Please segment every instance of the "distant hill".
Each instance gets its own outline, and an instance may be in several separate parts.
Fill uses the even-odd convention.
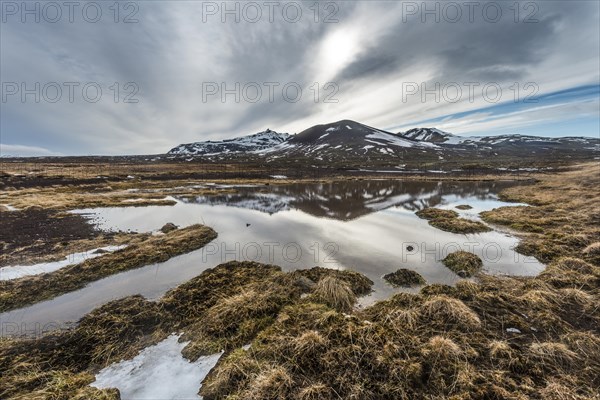
[[[231,139],[227,139],[219,141],[207,141],[182,144],[170,150],[167,154],[201,156],[234,153],[243,153],[270,148],[276,145],[284,142],[289,139],[290,135],[286,133],[280,133],[267,129],[265,131],[250,135]]]
[[[250,160],[261,162],[295,163],[336,167],[361,167],[368,168],[381,166],[402,169],[404,164],[432,166],[450,162],[456,164],[477,163],[481,164],[515,162],[521,163],[525,160],[543,160],[596,159],[600,154],[600,139],[584,137],[569,137],[553,138],[521,135],[477,136],[459,136],[434,128],[415,128],[405,132],[393,133],[368,126],[352,120],[342,120],[336,122],[313,126],[295,135],[280,133],[269,130],[252,135],[219,141],[207,141],[180,145],[169,151],[168,155],[172,157],[202,157],[209,161]]]

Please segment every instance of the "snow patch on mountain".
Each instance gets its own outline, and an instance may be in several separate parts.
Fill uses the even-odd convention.
[[[252,135],[218,141],[207,141],[182,144],[170,150],[168,154],[181,155],[212,155],[234,153],[257,151],[271,148],[287,141],[290,135],[286,133],[279,133],[269,129]]]

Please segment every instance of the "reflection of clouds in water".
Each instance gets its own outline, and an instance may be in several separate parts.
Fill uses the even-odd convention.
[[[181,226],[203,223],[214,228],[220,236],[203,249],[173,258],[165,262],[118,274],[92,283],[85,288],[33,306],[1,315],[4,321],[56,321],[75,320],[87,312],[109,300],[138,293],[151,298],[160,297],[169,289],[198,275],[206,269],[226,261],[246,259],[277,264],[286,270],[320,266],[352,269],[363,273],[375,282],[375,292],[366,302],[384,298],[398,291],[385,283],[380,277],[399,268],[409,268],[421,274],[430,283],[454,284],[459,278],[439,262],[454,244],[467,251],[470,247],[484,259],[484,271],[500,274],[530,275],[538,273],[544,268],[539,262],[528,260],[512,251],[518,240],[510,235],[495,231],[478,234],[460,235],[442,231],[432,227],[426,221],[416,217],[410,207],[438,205],[470,204],[477,210],[490,209],[505,204],[489,197],[498,190],[499,186],[469,183],[448,185],[431,182],[410,182],[362,181],[345,184],[294,185],[269,188],[282,196],[294,198],[291,209],[271,214],[253,209],[217,204],[178,203],[171,207],[159,206],[81,210],[94,215],[93,220],[103,229],[143,231],[154,231],[169,221]],[[325,205],[338,216],[351,212],[355,216],[351,219],[324,217],[315,205]],[[376,200],[381,204],[388,202],[389,206],[379,211],[369,208],[380,191],[385,196]],[[393,200],[407,195],[412,200],[393,205]],[[337,249],[333,254],[327,243],[334,243]],[[247,189],[249,195],[262,188]],[[405,248],[409,243],[415,248],[410,252]],[[315,187],[323,188],[323,193],[317,194]],[[499,258],[492,252],[501,249]],[[260,247],[260,260],[255,256]]]
[[[208,203],[180,203],[173,207],[148,207],[131,210],[118,208],[98,210],[102,227],[145,231],[155,229],[167,222],[186,225],[200,220],[217,231],[220,235],[205,251],[202,262],[213,263],[246,259],[277,264],[286,269],[302,268],[320,264],[333,268],[350,268],[364,273],[376,282],[376,289],[386,292],[390,289],[378,279],[382,275],[395,270],[404,264],[420,273],[431,283],[454,283],[458,278],[441,265],[440,261],[448,252],[448,245],[457,244],[461,249],[469,250],[470,242],[476,243],[471,251],[483,257],[486,270],[510,274],[533,274],[539,272],[541,266],[516,261],[511,249],[517,244],[517,239],[498,232],[491,232],[474,235],[459,235],[434,229],[427,222],[416,217],[410,209],[414,206],[424,204],[429,206],[433,203],[445,208],[466,202],[473,207],[472,214],[506,204],[497,200],[494,192],[497,188],[497,184],[379,181],[352,181],[336,183],[301,184],[256,188],[242,188],[239,194],[197,198]],[[311,211],[324,209],[339,216],[337,206],[344,211],[350,210],[355,218],[323,218]],[[266,202],[293,204],[295,208],[272,213]],[[420,253],[406,255],[404,243],[413,243]],[[495,248],[501,249],[498,260],[485,256],[484,251],[488,253]],[[254,207],[258,198],[263,200],[258,211]],[[329,243],[334,243],[338,251],[332,252]],[[315,193],[317,188],[323,190],[322,194]],[[344,204],[346,198],[355,200]]]

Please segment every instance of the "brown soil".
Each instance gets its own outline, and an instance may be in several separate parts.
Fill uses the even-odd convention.
[[[71,253],[85,251],[95,248],[120,244],[133,238],[134,234],[104,232],[96,229],[81,215],[60,212],[37,208],[29,208],[24,210],[14,211],[0,211],[0,245],[2,249],[0,256],[0,267],[10,265],[25,265],[58,260]]]

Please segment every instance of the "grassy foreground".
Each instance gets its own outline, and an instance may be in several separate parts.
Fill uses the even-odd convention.
[[[2,312],[21,307],[79,289],[89,283],[116,273],[141,267],[152,263],[163,262],[175,256],[199,249],[217,237],[217,233],[210,228],[202,225],[194,225],[173,231],[161,236],[151,236],[139,242],[134,242],[125,248],[109,254],[87,260],[82,263],[70,265],[55,272],[21,278],[13,280],[0,281],[0,312]]]
[[[189,360],[221,350],[231,351],[253,341],[258,333],[273,325],[284,308],[299,303],[313,304],[340,316],[342,311],[350,311],[358,295],[364,295],[370,291],[373,282],[359,274],[349,271],[335,271],[317,267],[307,270],[283,273],[279,267],[249,262],[230,262],[207,270],[197,277],[170,291],[158,302],[149,301],[140,296],[132,296],[108,303],[86,315],[74,329],[33,340],[0,339],[0,399],[76,399],[80,400],[101,399],[120,399],[117,390],[99,390],[88,386],[94,379],[92,373],[116,361],[133,357],[140,350],[165,338],[173,331],[184,332],[184,339],[191,341],[184,351]]]
[[[372,283],[360,274],[318,268],[287,273],[272,265],[232,262],[218,266],[167,293],[158,303],[134,296],[108,303],[85,316],[75,329],[35,340],[0,340],[0,399],[119,399],[118,391],[92,389],[93,373],[114,362],[132,357],[143,348],[165,338],[170,332],[179,331],[188,342],[183,355],[191,360],[223,349],[227,352],[204,382],[200,393],[207,399],[587,399],[600,395],[600,348],[598,304],[599,268],[581,260],[568,258],[554,261],[545,273],[534,279],[495,278],[482,276],[479,284],[464,280],[456,286],[426,285],[419,294],[401,293],[362,311],[352,309],[356,296],[367,293]],[[247,352],[240,347],[250,342]]]
[[[491,277],[479,273],[478,282],[462,281],[455,286],[425,285],[418,294],[401,293],[360,311],[352,307],[357,296],[367,293],[372,283],[361,274],[317,268],[283,274],[278,266],[232,262],[213,268],[167,293],[159,302],[150,302],[137,295],[106,304],[83,318],[74,330],[35,340],[0,340],[0,399],[119,399],[117,390],[99,390],[88,387],[96,370],[121,359],[133,357],[139,350],[177,330],[190,343],[183,352],[189,360],[224,349],[226,353],[199,389],[205,399],[394,399],[450,400],[483,399],[595,399],[600,397],[600,268],[598,256],[599,167],[587,165],[562,176],[548,176],[535,185],[503,194],[535,205],[508,211],[502,208],[485,214],[487,219],[519,229],[519,225],[541,229],[526,229],[525,248],[550,263],[544,273],[532,278]],[[547,245],[558,247],[551,252],[545,251]],[[244,344],[252,344],[248,350],[240,349]]]

